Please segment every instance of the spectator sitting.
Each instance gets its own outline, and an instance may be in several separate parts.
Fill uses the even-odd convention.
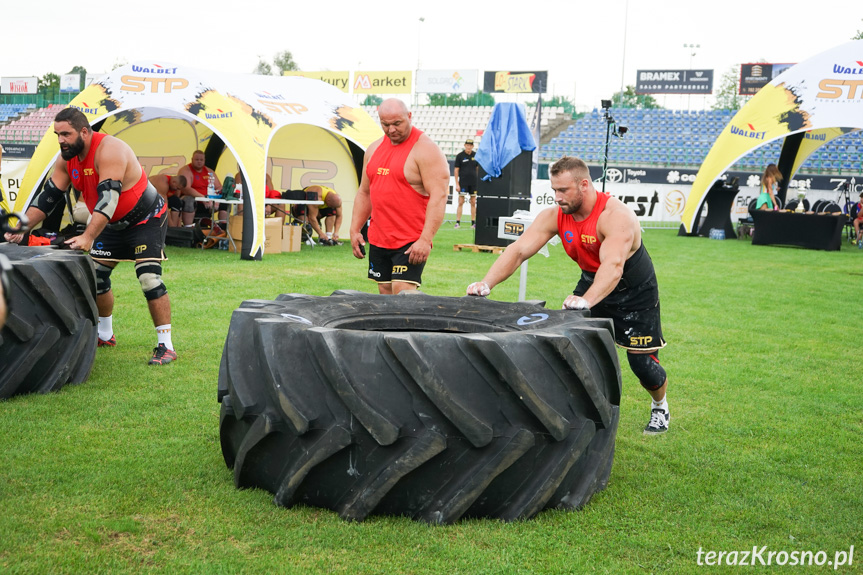
[[[212,174],[215,190],[221,192],[222,184],[213,170],[205,166],[205,156],[203,151],[197,149],[192,156],[192,162],[180,168],[178,175],[185,176],[188,185],[181,191],[180,198],[183,203],[182,218],[184,227],[193,227],[196,208],[196,197],[207,197],[209,179]],[[221,206],[217,206],[219,220],[226,220],[227,211]],[[208,201],[204,206],[208,209],[212,206]]]
[[[311,205],[299,207],[306,207],[308,211],[308,222],[317,234],[321,245],[341,245],[338,234],[342,219],[342,201],[338,193],[326,186],[318,185],[312,185],[303,189],[307,192],[318,192],[320,200],[324,202],[324,206]],[[326,232],[323,231],[320,225],[321,220],[324,220]]]
[[[165,174],[159,174],[148,178],[150,182],[168,205],[168,223],[169,227],[182,227],[181,214],[183,210],[183,203],[180,197],[181,192],[188,185],[185,176],[179,175],[173,176]]]

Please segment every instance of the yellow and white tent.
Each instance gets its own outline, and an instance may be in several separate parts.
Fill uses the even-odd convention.
[[[740,158],[757,148],[777,139],[800,134],[785,141],[779,167],[787,177],[786,183],[814,151],[833,139],[846,133],[863,128],[863,40],[855,40],[824,52],[785,71],[760,90],[732,119],[717,139],[700,168],[689,194],[684,212],[681,217],[685,231],[692,234],[696,219],[714,182],[721,178],[724,172]]]
[[[317,183],[339,190],[348,213],[358,185],[364,150],[383,133],[378,125],[343,92],[322,81],[298,77],[234,74],[193,69],[159,61],[131,64],[118,68],[91,84],[68,105],[84,112],[94,129],[119,137],[132,147],[149,176],[161,173],[176,174],[197,148],[205,151],[207,162],[221,179],[242,170],[247,204],[254,214],[253,234],[243,242],[243,259],[259,259],[263,251],[265,178],[269,171],[277,189],[297,189]],[[52,168],[60,149],[52,127],[39,143],[25,173],[15,205],[16,211],[23,211]]]

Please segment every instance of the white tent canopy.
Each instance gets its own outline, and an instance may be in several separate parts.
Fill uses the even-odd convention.
[[[782,152],[792,157],[789,179],[813,152],[834,138],[854,130],[863,129],[863,40],[857,40],[836,47],[790,68],[778,76],[756,94],[732,119],[717,139],[701,166],[691,189],[681,221],[687,232],[692,232],[698,214],[713,183],[723,177],[724,172],[742,156],[774,140],[802,133],[803,139],[794,139],[794,147]]]
[[[263,248],[265,176],[270,171],[277,189],[296,189],[316,183],[338,189],[349,209],[358,184],[358,175],[364,149],[383,134],[377,124],[343,92],[324,82],[305,78],[231,74],[186,68],[166,62],[133,63],[110,72],[82,91],[69,105],[82,111],[96,129],[129,142],[148,174],[174,173],[189,161],[196,148],[207,151],[208,164],[222,176],[243,171],[247,204],[254,213],[254,225],[248,241],[243,241],[243,258],[259,258]],[[40,142],[24,176],[14,209],[23,211],[52,167],[60,149],[56,138],[50,129]]]

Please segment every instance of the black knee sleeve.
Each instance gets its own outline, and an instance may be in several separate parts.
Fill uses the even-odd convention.
[[[97,295],[101,295],[111,290],[111,282],[110,278],[113,268],[104,265],[98,262],[95,262],[96,286],[96,291]]]
[[[162,269],[159,261],[144,261],[136,264],[135,270],[145,297],[149,301],[157,299],[168,293],[167,290],[161,279],[161,273]]]
[[[658,361],[658,351],[647,354],[627,353],[629,364],[633,372],[639,380],[642,386],[649,391],[654,391],[660,388],[665,383],[667,376],[665,371]]]

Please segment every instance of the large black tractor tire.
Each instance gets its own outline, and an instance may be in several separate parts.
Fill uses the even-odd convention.
[[[609,320],[589,319],[587,312],[547,310],[535,303],[502,303],[475,297],[450,298],[419,294],[386,296],[340,291],[328,297],[283,294],[275,301],[247,300],[233,314],[221,361],[218,390],[222,452],[238,488],[257,487],[272,491],[279,506],[303,504],[335,510],[343,519],[362,520],[370,514],[407,516],[430,523],[452,523],[463,517],[527,519],[546,508],[578,509],[607,484],[612,464],[622,382]]]
[[[89,256],[82,253],[43,247],[27,247],[2,242],[0,250],[11,262],[8,318],[0,333],[0,399],[16,395],[36,392],[45,393],[57,390],[66,384],[80,383],[86,380],[92,368],[96,350],[98,313],[95,301],[96,290],[94,264]]]

